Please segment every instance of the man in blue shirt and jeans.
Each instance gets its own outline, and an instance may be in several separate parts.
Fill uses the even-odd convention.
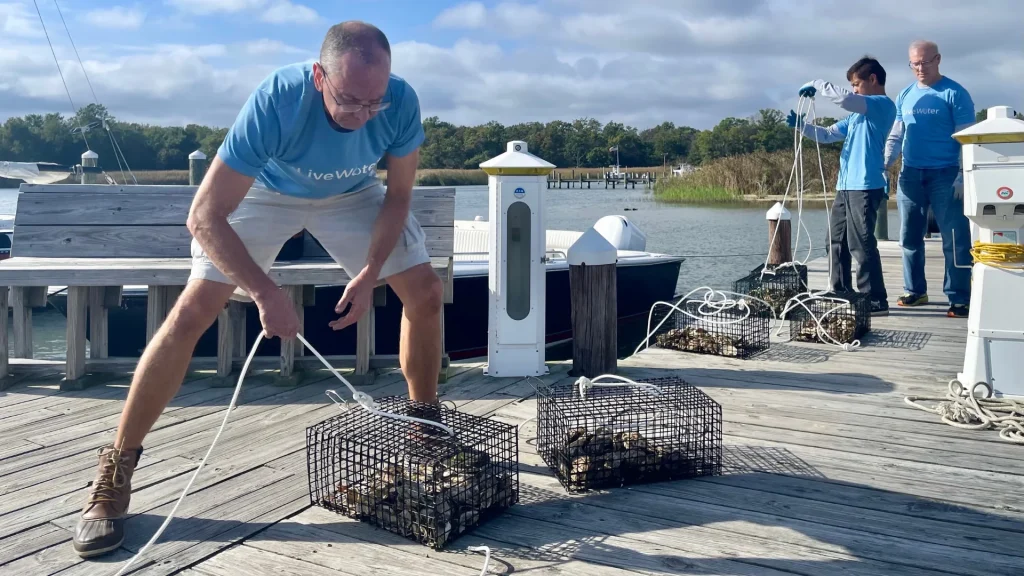
[[[975,122],[975,110],[971,96],[961,85],[939,73],[941,57],[935,42],[915,41],[909,48],[909,64],[918,80],[900,92],[896,102],[897,116],[886,147],[885,166],[890,167],[902,152],[903,159],[897,196],[901,219],[901,246],[903,250],[904,293],[898,300],[899,306],[919,306],[928,302],[925,268],[925,250],[924,237],[927,226],[927,210],[931,207],[940,230],[945,264],[944,291],[950,303],[947,315],[953,317],[968,317],[971,288],[971,237],[969,223],[963,208],[963,178],[961,168],[961,146],[951,135]]]
[[[820,93],[851,114],[829,127],[801,124],[804,137],[823,143],[845,141],[842,150],[835,198],[830,215],[830,282],[833,292],[853,291],[851,272],[851,254],[858,264],[856,292],[869,294],[872,315],[884,315],[888,313],[887,295],[874,231],[879,203],[886,201],[885,178],[883,165],[885,141],[896,116],[895,105],[885,93],[886,72],[877,60],[865,56],[848,69],[847,78],[853,88],[852,92],[820,79],[804,85],[798,93],[802,96],[811,96]],[[796,112],[790,111],[789,125],[794,128],[797,123]]]
[[[180,387],[198,338],[211,326],[233,292],[240,291],[255,301],[266,337],[295,338],[300,323],[293,301],[267,274],[283,244],[295,234],[307,229],[351,277],[335,312],[348,313],[329,323],[336,331],[354,324],[372,304],[372,291],[379,280],[386,280],[404,305],[399,357],[411,398],[428,407],[417,416],[438,420],[437,380],[440,369],[441,282],[430,266],[423,229],[409,211],[423,130],[417,94],[404,80],[391,74],[391,52],[387,37],[377,28],[361,22],[347,22],[331,27],[323,42],[318,60],[278,68],[256,87],[239,113],[195,195],[186,224],[193,235],[191,276],[179,299],[140,358],[113,443],[100,449],[96,475],[75,531],[73,548],[82,558],[109,554],[122,544],[131,491],[131,478],[142,452],[142,441]],[[386,156],[388,176],[386,190],[376,173],[377,161]]]

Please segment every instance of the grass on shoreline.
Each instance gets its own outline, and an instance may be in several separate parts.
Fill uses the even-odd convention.
[[[659,179],[653,191],[656,198],[667,202],[684,203],[765,203],[780,200],[789,189],[789,199],[795,199],[797,188],[795,177],[790,183],[794,162],[793,154],[790,150],[770,153],[761,152],[722,158],[701,166],[696,170],[678,177],[673,176]],[[814,204],[825,203],[825,189],[830,203],[834,196],[839,167],[839,153],[831,150],[822,150],[821,161],[823,166],[819,167],[817,155],[805,155],[803,159],[804,189],[804,202]],[[890,182],[896,182],[902,161],[896,161],[889,171]],[[891,194],[890,203],[895,202],[895,194]]]

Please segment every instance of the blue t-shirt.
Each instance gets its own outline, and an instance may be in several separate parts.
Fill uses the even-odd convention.
[[[904,137],[902,151],[904,165],[916,168],[939,168],[959,165],[961,146],[952,136],[956,126],[973,123],[975,119],[974,103],[967,90],[956,82],[943,76],[934,86],[922,87],[915,82],[903,90],[897,98],[897,120],[904,122]]]
[[[377,179],[377,163],[386,153],[400,158],[412,152],[425,140],[417,94],[402,78],[392,75],[383,101],[391,103],[390,107],[378,113],[358,130],[350,131],[335,128],[324,107],[322,94],[314,87],[312,61],[285,66],[271,73],[253,92],[241,110],[217,153],[227,165],[270,189],[286,195],[307,198],[322,198],[363,189]]]
[[[884,156],[885,144],[896,117],[897,111],[893,102],[887,95],[864,95],[867,106],[866,114],[853,113],[836,123],[834,129],[840,132],[845,138],[841,153],[840,169],[837,184],[837,190],[867,190],[885,188],[884,171]]]

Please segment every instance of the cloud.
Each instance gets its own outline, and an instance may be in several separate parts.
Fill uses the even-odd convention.
[[[277,0],[267,7],[262,16],[262,20],[266,22],[281,24],[287,23],[304,24],[310,24],[318,22],[320,18],[319,14],[314,10],[304,5],[292,3],[288,0]]]
[[[42,29],[38,19],[38,15],[29,11],[27,5],[18,3],[0,3],[0,38],[26,38],[43,37]]]
[[[435,19],[433,24],[440,28],[474,29],[483,27],[486,21],[486,7],[480,2],[469,2],[445,9]]]
[[[498,3],[466,3],[438,12],[431,29],[392,38],[393,71],[410,81],[420,97],[424,114],[459,124],[542,122],[588,117],[645,128],[665,121],[708,129],[724,118],[753,116],[762,108],[795,108],[798,87],[810,79],[823,78],[844,86],[847,67],[866,53],[879,58],[888,72],[887,93],[893,98],[914,80],[907,65],[907,46],[920,36],[937,42],[943,55],[941,71],[968,88],[978,110],[1002,103],[1024,111],[1024,45],[1020,41],[1019,18],[980,18],[977,8],[957,0],[931,0],[928,10],[906,10],[905,4],[891,0],[863,0],[854,11],[842,0],[795,0],[789,3],[750,0],[534,0]],[[167,0],[176,8],[172,15],[224,33],[222,45],[139,45],[139,40],[78,46],[100,99],[117,118],[164,124],[197,122],[227,127],[254,86],[278,65],[315,56],[301,39],[247,34],[245,18],[256,22],[285,0]],[[0,3],[0,28],[9,32],[0,45],[0,116],[71,111],[40,28],[30,4]],[[77,104],[89,102],[91,97],[71,47],[57,44],[58,56]],[[987,0],[986,10],[996,14],[1019,14],[1015,0]],[[815,103],[818,115],[841,117],[846,113],[820,98]],[[227,14],[244,16],[210,22],[196,16]],[[145,27],[154,25],[155,11],[149,12]]]
[[[128,8],[120,6],[115,6],[110,8],[93,10],[86,13],[84,17],[86,23],[93,27],[104,28],[127,29],[137,29],[141,27],[146,17],[144,12],[136,8]]]
[[[865,53],[877,57],[888,71],[887,93],[893,98],[914,79],[907,65],[907,46],[919,36],[937,41],[943,54],[942,72],[967,87],[979,109],[1002,103],[1024,109],[1024,44],[1020,44],[1020,18],[979,18],[976,7],[954,0],[933,0],[927,10],[907,10],[904,2],[864,0],[855,12],[842,0],[807,0],[782,3],[754,0],[544,0],[531,4],[503,3],[487,9],[480,3],[464,4],[441,13],[434,24],[462,28],[466,38],[446,47],[417,42],[399,45],[393,65],[404,72],[419,92],[427,114],[436,114],[449,121],[474,124],[496,119],[506,123],[587,116],[648,126],[667,120],[706,129],[727,116],[750,116],[767,107],[787,110],[795,105],[797,87],[810,79],[823,78],[847,87],[846,68]],[[990,13],[1019,14],[1015,0],[993,0],[985,6]],[[847,113],[820,98],[815,103],[818,115],[843,116]]]
[[[290,55],[295,54],[312,55],[310,51],[288,45],[278,40],[268,39],[265,38],[244,43],[243,48],[246,54],[253,56],[260,56],[276,54],[285,54]]]
[[[311,24],[319,22],[321,18],[317,11],[305,5],[296,3],[289,0],[165,0],[167,4],[187,13],[203,16],[215,14],[233,14],[247,12],[259,13],[260,19],[265,22],[277,24]]]
[[[492,9],[488,9],[480,2],[469,2],[446,9],[437,16],[433,23],[435,27],[468,30],[483,29],[514,37],[541,33],[554,22],[554,18],[537,5],[511,2],[504,2],[497,5]]]

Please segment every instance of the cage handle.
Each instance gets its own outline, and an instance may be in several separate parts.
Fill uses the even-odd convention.
[[[588,390],[594,387],[636,386],[646,388],[656,394],[661,394],[661,389],[657,386],[649,383],[639,382],[613,374],[603,374],[592,379],[582,376],[576,381],[581,398],[585,398]],[[605,379],[619,380],[619,382],[612,383],[598,382]]]

